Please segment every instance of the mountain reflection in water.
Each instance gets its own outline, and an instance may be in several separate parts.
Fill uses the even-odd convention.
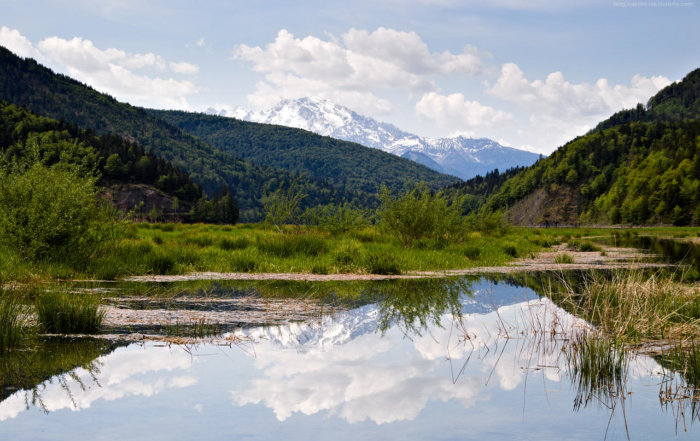
[[[77,368],[59,381],[46,380],[31,391],[17,391],[0,403],[0,434],[2,439],[34,439],[31,428],[42,428],[54,439],[73,439],[81,433],[109,434],[110,438],[217,439],[233,437],[303,439],[352,439],[362,436],[374,439],[465,439],[511,439],[517,434],[523,439],[594,439],[627,439],[627,428],[632,439],[698,436],[693,425],[677,432],[676,415],[659,407],[659,387],[665,370],[650,357],[638,356],[628,359],[625,392],[635,393],[622,401],[623,411],[597,405],[580,406],[579,385],[574,387],[567,351],[572,339],[589,332],[590,326],[527,288],[486,281],[469,282],[464,279],[446,279],[419,290],[406,290],[410,285],[382,285],[379,301],[307,322],[236,330],[245,343],[233,347],[204,344],[188,347],[146,343],[122,347],[98,358],[98,372]],[[31,396],[38,396],[47,415],[31,411]]]

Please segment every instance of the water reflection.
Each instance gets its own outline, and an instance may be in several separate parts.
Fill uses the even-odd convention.
[[[33,391],[15,391],[0,404],[0,439],[29,439],[27,427],[46,427],[56,439],[73,439],[82,433],[149,438],[155,435],[171,439],[247,437],[257,439],[280,437],[287,439],[355,439],[359,436],[378,439],[485,438],[512,439],[517,432],[530,439],[560,439],[563,433],[573,439],[625,438],[632,437],[666,438],[674,432],[676,412],[659,413],[659,384],[671,377],[667,369],[648,356],[629,357],[597,347],[581,347],[592,327],[526,287],[486,280],[447,279],[415,283],[385,283],[349,287],[354,299],[362,298],[354,308],[306,321],[277,326],[247,327],[235,332],[248,343],[238,348],[205,343],[195,347],[164,346],[151,343],[122,347],[96,358],[93,370],[82,366],[59,378],[41,382]],[[597,350],[613,358],[596,371],[587,364]],[[27,411],[34,405],[52,412],[49,416]],[[41,398],[41,404],[30,401],[33,393]],[[194,416],[199,424],[188,427]],[[689,423],[688,434],[697,436]],[[94,428],[96,417],[102,422]]]

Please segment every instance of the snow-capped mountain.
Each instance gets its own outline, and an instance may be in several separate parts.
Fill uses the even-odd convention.
[[[268,110],[260,111],[250,111],[239,107],[230,111],[207,108],[207,113],[254,122],[282,125],[304,129],[322,135],[354,142],[381,150],[419,162],[435,170],[465,179],[484,174],[496,168],[502,171],[515,166],[525,166],[534,163],[539,156],[533,153],[500,145],[495,141],[485,138],[475,138],[461,137],[434,139],[422,137],[403,131],[393,125],[360,115],[349,109],[324,99],[316,98],[301,98],[281,101],[278,105]]]

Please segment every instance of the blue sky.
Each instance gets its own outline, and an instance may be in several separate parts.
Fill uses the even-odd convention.
[[[269,108],[280,99],[312,95],[323,97],[422,136],[442,137],[459,134],[491,137],[509,145],[546,153],[618,110],[648,99],[658,89],[700,66],[700,6],[693,1],[666,2],[469,0],[278,1],[274,0],[223,1],[118,1],[0,0],[0,43],[23,56],[29,56],[127,102],[145,106],[203,111],[207,108]]]

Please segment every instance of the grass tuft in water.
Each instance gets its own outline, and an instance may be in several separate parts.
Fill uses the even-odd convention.
[[[105,313],[100,307],[100,297],[64,292],[48,292],[40,295],[36,302],[36,308],[39,325],[45,333],[62,334],[95,333],[99,331],[103,321]]]
[[[555,256],[554,263],[557,264],[572,264],[575,262],[573,257],[569,254],[565,253],[561,254],[559,254]]]
[[[184,322],[176,321],[167,325],[165,329],[165,335],[173,337],[184,337],[205,338],[218,335],[223,331],[219,324],[210,322],[203,318],[190,322]]]
[[[594,324],[605,335],[632,340],[645,340],[663,338],[679,339],[700,337],[700,285],[691,286],[676,282],[662,275],[647,277],[638,272],[617,272],[608,279],[598,275],[586,280],[578,293],[570,287],[559,293],[548,293],[548,295],[571,312]]]
[[[15,299],[0,292],[0,354],[18,346],[23,336],[23,321],[21,313],[21,307]]]
[[[617,343],[610,339],[594,334],[587,333],[574,338],[569,344],[565,353],[567,358],[569,370],[573,384],[577,391],[574,406],[577,411],[581,406],[585,407],[592,402],[601,402],[611,409],[620,398],[624,399],[624,391],[630,358],[622,345]]]

